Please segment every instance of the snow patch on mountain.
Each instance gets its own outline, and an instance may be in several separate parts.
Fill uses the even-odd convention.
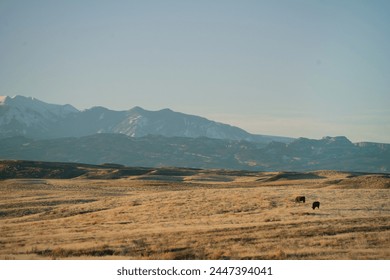
[[[41,123],[47,121],[54,121],[55,119],[64,117],[71,113],[75,113],[79,111],[71,105],[59,105],[49,104],[36,99],[32,97],[26,97],[17,95],[13,97],[6,96],[1,98],[2,102],[0,104],[2,108],[3,113],[0,120],[3,123],[8,123],[13,120],[26,124],[28,126],[30,126],[37,123]]]
[[[26,135],[30,133],[37,134],[42,130],[46,131],[50,130],[50,126],[60,119],[66,117],[70,114],[79,112],[77,109],[70,105],[58,105],[46,103],[31,97],[26,97],[17,95],[12,97],[6,96],[2,96],[0,99],[0,125],[1,129],[0,136],[16,134]]]

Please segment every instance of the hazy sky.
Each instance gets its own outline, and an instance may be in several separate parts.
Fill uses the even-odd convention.
[[[127,110],[137,105],[150,110],[169,108],[176,111],[204,116],[210,119],[238,126],[252,133],[315,138],[344,135],[356,142],[365,140],[390,143],[390,0],[353,0],[229,1],[161,1],[81,1],[0,0],[0,95],[22,95],[35,97],[49,103],[64,104],[69,103],[80,109],[100,105],[117,110]]]

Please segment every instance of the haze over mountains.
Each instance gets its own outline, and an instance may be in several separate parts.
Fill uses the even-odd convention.
[[[165,109],[158,111],[147,111],[137,106],[127,111],[116,111],[101,107],[94,107],[87,110],[81,111],[70,105],[59,105],[49,104],[36,99],[22,96],[9,97],[4,95],[0,100],[0,138],[21,135],[36,139],[43,139],[65,137],[79,137],[91,135],[98,133],[119,133],[134,137],[140,137],[148,135],[160,135],[168,137],[205,137],[217,139],[244,140],[256,142],[269,142],[273,141],[290,142],[292,138],[272,136],[255,135],[247,132],[240,128],[216,122],[197,116],[175,112],[169,109]]]
[[[0,159],[17,159],[89,163],[93,164],[116,163],[132,166],[146,166],[151,167],[172,166],[183,167],[239,169],[273,171],[277,170],[294,171],[308,171],[322,169],[369,172],[390,172],[390,144],[370,143],[353,143],[345,137],[325,137],[319,140],[303,138],[296,139],[285,137],[257,135],[251,134],[237,127],[208,120],[201,117],[174,112],[168,108],[158,111],[147,111],[137,106],[127,111],[115,111],[102,107],[96,107],[81,111],[70,105],[61,105],[49,104],[33,98],[17,96],[13,97],[0,97]]]

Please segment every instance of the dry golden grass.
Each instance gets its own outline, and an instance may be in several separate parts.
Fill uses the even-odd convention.
[[[390,180],[388,176],[374,175],[350,176],[354,174],[327,171],[301,174],[282,173],[225,174],[215,171],[201,171],[187,176],[164,176],[156,174],[148,176],[137,176],[115,180],[97,180],[77,179],[65,180],[43,179],[13,179],[0,181],[0,259],[390,259]],[[306,203],[294,203],[296,195],[306,195]],[[320,209],[311,210],[311,201],[321,201]]]

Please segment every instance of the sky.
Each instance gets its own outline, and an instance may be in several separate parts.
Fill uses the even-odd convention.
[[[70,104],[81,110],[100,105],[115,110],[127,110],[135,106],[150,110],[170,109],[241,127],[250,133],[319,139],[325,136],[347,136],[352,142],[367,141],[390,143],[390,0],[335,0],[319,1],[313,0],[237,1],[223,0],[174,1],[130,0],[126,1],[50,0],[0,0],[0,95],[21,95],[33,97],[49,103]]]

